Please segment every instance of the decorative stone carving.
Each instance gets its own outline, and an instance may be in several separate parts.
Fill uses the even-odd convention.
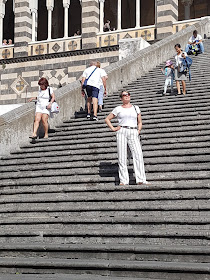
[[[14,91],[16,93],[19,95],[23,92],[25,91],[25,89],[30,85],[20,76],[19,75],[17,79],[14,79],[16,80],[12,83],[11,87]]]

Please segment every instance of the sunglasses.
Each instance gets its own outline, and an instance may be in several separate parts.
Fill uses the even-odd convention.
[[[130,96],[130,93],[124,93],[126,94],[122,94],[122,96]]]

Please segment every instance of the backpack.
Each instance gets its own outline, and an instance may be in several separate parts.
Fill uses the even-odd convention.
[[[189,79],[191,82],[191,72],[190,68],[192,64],[192,62],[193,62],[191,58],[187,56],[184,60],[183,58],[183,64],[182,62],[183,68],[183,73],[187,73],[187,70],[189,70]]]

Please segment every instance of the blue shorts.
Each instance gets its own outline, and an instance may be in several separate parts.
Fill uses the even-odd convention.
[[[91,97],[98,98],[99,90],[99,89],[93,86],[87,85],[86,90],[88,97]]]

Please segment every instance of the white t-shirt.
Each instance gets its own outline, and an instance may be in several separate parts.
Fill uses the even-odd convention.
[[[119,126],[126,126],[133,127],[137,127],[137,114],[140,114],[140,111],[139,107],[135,105],[135,108],[133,106],[129,108],[123,108],[122,106],[118,106],[111,112],[117,117],[119,124]],[[136,111],[135,109],[136,108]]]
[[[185,53],[183,54],[187,57],[188,56],[186,52],[183,52],[181,53],[180,54],[175,56],[176,64],[177,67],[179,67],[179,71],[182,72],[184,70],[183,66],[183,62],[184,58],[182,57],[182,53]]]
[[[192,43],[196,41],[198,41],[202,40],[202,36],[198,34],[197,33],[197,37],[194,37],[194,35],[190,37],[189,42]]]
[[[105,76],[106,76],[104,72],[106,72],[103,69],[99,68],[97,68],[88,80],[87,85],[93,86],[99,89],[100,89],[101,82],[101,78]],[[97,66],[92,66],[88,68],[83,72],[83,73],[82,77],[87,79],[96,67]]]
[[[45,90],[43,90],[39,89],[39,92],[37,98],[37,106],[38,106],[43,109],[47,107],[45,106],[48,106],[49,102],[49,90],[50,88],[50,93],[52,96],[53,90],[51,87],[49,87]]]

